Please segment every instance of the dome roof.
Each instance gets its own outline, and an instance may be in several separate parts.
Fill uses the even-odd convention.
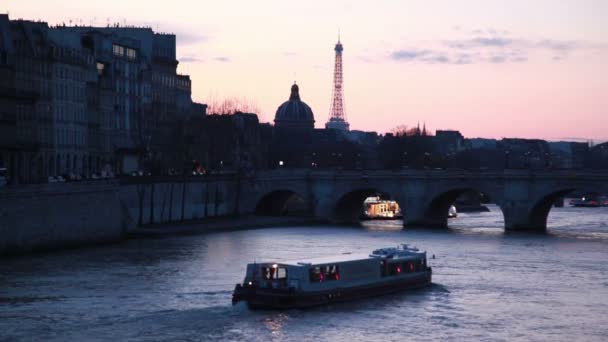
[[[300,100],[299,92],[299,88],[297,84],[291,86],[291,94],[289,100],[279,106],[275,115],[275,120],[274,120],[276,127],[285,128],[307,128],[314,129],[314,115],[311,109],[307,104]]]

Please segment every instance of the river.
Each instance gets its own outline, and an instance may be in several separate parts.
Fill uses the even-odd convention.
[[[363,223],[363,227],[285,227],[131,240],[112,245],[0,260],[0,340],[37,341],[347,341],[447,340],[486,341],[605,341],[608,334],[608,208],[554,208],[549,217],[548,234],[503,233],[501,212],[492,206],[491,212],[463,214],[450,221],[450,229],[439,231],[408,228],[402,229],[400,221],[376,221]],[[243,279],[246,262],[332,255],[344,252],[363,252],[404,242],[414,245],[436,256],[428,262],[433,268],[433,285],[422,290],[305,310],[253,312],[242,305],[231,306],[231,295],[235,283]]]

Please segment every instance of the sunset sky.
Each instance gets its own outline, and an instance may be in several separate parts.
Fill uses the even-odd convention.
[[[535,137],[554,140],[578,138],[608,140],[608,0],[480,0],[440,1],[426,0],[330,1],[312,0],[295,2],[282,0],[184,0],[162,1],[127,0],[1,0],[0,12],[9,12],[11,19],[45,20],[52,24],[75,22],[105,26],[107,22],[131,25],[149,25],[156,31],[176,33],[178,45],[179,72],[192,75],[193,99],[203,102],[232,96],[247,98],[258,104],[261,121],[272,121],[277,107],[288,98],[291,85],[295,79],[300,87],[300,95],[314,110],[317,127],[323,127],[328,117],[332,87],[334,48],[340,28],[344,49],[345,109],[352,129],[385,132],[400,124],[414,126],[419,121],[434,129],[458,129],[467,137]]]

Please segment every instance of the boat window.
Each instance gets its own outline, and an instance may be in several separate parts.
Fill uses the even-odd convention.
[[[287,269],[283,267],[262,267],[262,275],[263,279],[267,280],[282,279],[286,279],[287,277]]]
[[[287,272],[286,268],[284,268],[280,267],[282,268],[278,268],[276,272],[276,279],[286,279],[287,277]]]
[[[321,272],[321,268],[317,266],[310,269],[310,282],[322,282],[323,280],[323,275]]]
[[[327,265],[326,267],[325,265],[325,270],[324,274],[325,276],[325,280],[339,280],[339,276],[338,267],[337,265]]]
[[[268,280],[269,280],[273,279],[274,275],[274,269],[270,267],[262,267],[262,275],[263,279]]]
[[[393,276],[401,274],[403,272],[403,268],[401,264],[399,263],[389,263],[388,266],[388,271],[389,275]]]
[[[315,266],[310,269],[310,282],[318,282],[338,280],[340,279],[339,270],[339,266],[334,264],[334,265]]]

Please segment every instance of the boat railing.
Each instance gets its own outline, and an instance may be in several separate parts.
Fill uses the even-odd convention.
[[[407,244],[403,244],[399,247],[392,247],[377,249],[372,251],[372,254],[370,254],[370,257],[375,257],[396,258],[422,254],[425,252],[420,252],[417,248],[413,247],[409,247]]]

